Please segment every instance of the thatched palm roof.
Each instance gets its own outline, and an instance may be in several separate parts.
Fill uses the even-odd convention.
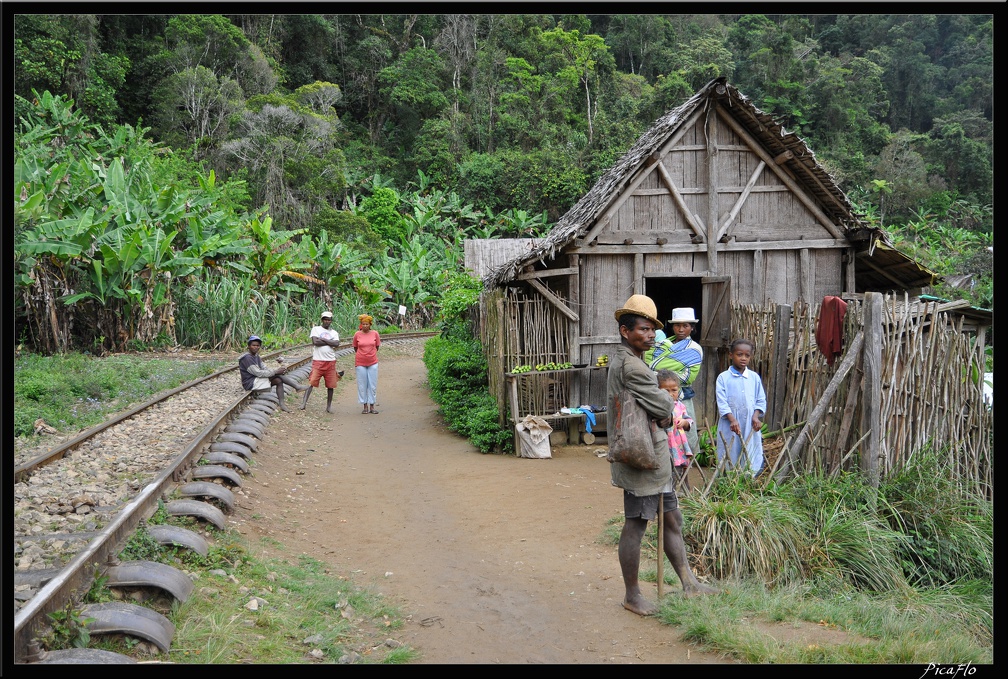
[[[723,77],[711,81],[686,102],[660,117],[614,165],[606,171],[586,194],[560,218],[547,237],[527,252],[497,267],[483,277],[485,288],[498,287],[512,281],[528,263],[551,260],[577,237],[584,236],[594,223],[622,193],[641,167],[695,110],[715,100],[726,110],[774,157],[789,151],[793,157],[784,162],[802,188],[815,198],[825,214],[849,234],[865,227],[855,214],[847,197],[830,174],[816,161],[814,153],[800,137],[787,131],[769,115],[760,110]],[[883,231],[867,228],[872,233],[870,238],[861,240],[888,242]],[[920,274],[915,277],[922,279],[930,276]],[[913,286],[922,283],[906,281]]]

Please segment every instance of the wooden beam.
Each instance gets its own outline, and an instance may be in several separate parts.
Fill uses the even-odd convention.
[[[718,118],[717,111],[719,107],[716,102],[712,102],[705,119],[707,148],[707,178],[708,192],[706,228],[705,236],[707,244],[707,270],[718,272],[717,252],[717,245],[718,239],[715,234],[718,228],[718,207],[717,164],[718,150],[716,142],[718,134]]]
[[[505,326],[504,303],[504,295],[498,294],[496,298],[497,321],[496,326],[497,347],[501,357],[506,357],[507,353],[505,345]],[[499,410],[498,414],[499,426],[503,427],[506,422],[507,400],[509,395],[508,388],[507,379],[503,379],[500,383],[498,391],[498,406]],[[510,366],[504,365],[503,370],[508,370]]]
[[[718,110],[721,119],[725,121],[732,129],[750,145],[752,149],[774,172],[781,180],[816,217],[829,232],[836,238],[844,238],[838,228],[806,194],[788,174],[784,172],[780,166],[776,164],[759,142],[739,123],[731,116]]]
[[[759,193],[790,193],[790,189],[783,185],[778,184],[753,186],[750,193],[754,194]],[[667,190],[664,188],[637,188],[633,193],[634,196],[642,196],[667,195]],[[683,195],[706,194],[706,187],[687,187],[678,187],[679,192]],[[739,193],[744,190],[745,186],[721,186],[719,189],[721,193]]]
[[[567,268],[553,269],[547,269],[543,270],[519,273],[515,278],[517,280],[529,280],[555,276],[568,275],[578,272],[576,268],[565,267]]]
[[[685,217],[685,218],[691,229],[702,239],[706,237],[702,228],[694,219],[692,214],[675,184],[673,179],[660,159],[656,166],[663,181],[677,206]]]
[[[810,259],[809,249],[804,247],[800,249],[800,271],[799,275],[800,295],[806,302],[812,302],[813,277],[810,269],[812,265]]]
[[[633,268],[634,290],[635,294],[644,294],[644,266],[643,253],[639,252],[634,253]]]
[[[794,158],[793,151],[787,150],[777,156],[773,159],[775,164],[780,165]]]
[[[568,296],[570,305],[575,309],[580,309],[580,293],[579,256],[575,254],[568,254],[566,271],[569,271],[568,282]],[[578,339],[580,335],[580,321],[570,320],[568,324],[568,340],[569,344],[568,361],[579,364],[581,349]],[[582,403],[581,394],[582,383],[588,385],[582,374],[571,379],[571,398],[573,403],[578,404]]]
[[[621,335],[613,335],[609,336],[601,335],[593,335],[591,336],[582,336],[578,338],[579,343],[583,345],[590,345],[621,344]],[[612,325],[616,326],[616,321],[614,320]]]
[[[863,369],[862,388],[863,392],[861,432],[867,436],[861,451],[860,460],[860,468],[873,488],[879,488],[879,466],[883,437],[881,429],[882,387],[883,376],[882,363],[883,340],[882,329],[884,321],[883,298],[880,293],[867,292],[863,307],[863,325],[866,338],[862,363]]]
[[[845,293],[856,293],[856,250],[851,246],[842,257],[844,266],[845,282]]]
[[[529,279],[530,284],[562,313],[568,318],[573,321],[577,321],[579,317],[577,313],[570,309],[567,305],[535,278]]]
[[[768,251],[810,249],[844,249],[849,245],[843,240],[821,239],[817,240],[768,241],[733,241],[729,243],[716,243],[719,252],[732,252],[761,250]],[[671,247],[675,254],[684,253],[702,253],[707,251],[707,244],[695,244],[677,243],[672,246],[659,246],[655,244],[636,244],[630,247],[620,244],[603,244],[592,246],[577,247],[566,249],[567,253],[606,255],[623,255],[640,252],[648,254],[669,254]]]
[[[716,235],[715,240],[720,240],[722,236],[726,234],[730,224],[734,220],[743,204],[748,197],[752,188],[762,173],[763,169],[766,167],[766,163],[761,160],[739,197],[736,201],[726,218],[721,225]]]

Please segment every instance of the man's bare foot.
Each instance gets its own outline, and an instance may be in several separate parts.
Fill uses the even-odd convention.
[[[290,412],[290,409],[287,407],[282,403],[281,402],[280,409],[281,411],[286,412]]]
[[[684,597],[690,597],[714,594],[719,594],[720,590],[698,582],[695,586],[691,586],[688,588],[684,586],[683,593]]]
[[[642,616],[650,616],[658,613],[658,606],[639,595],[630,599],[626,599],[622,604],[625,609]]]
[[[331,413],[333,412],[331,406],[327,406],[327,413]]]
[[[301,410],[305,410],[306,408],[306,403],[303,402],[300,406],[299,409]]]

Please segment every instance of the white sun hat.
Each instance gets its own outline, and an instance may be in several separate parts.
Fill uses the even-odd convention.
[[[668,322],[668,324],[683,323],[683,322],[694,323],[699,323],[698,319],[696,319],[694,309],[687,307],[680,308],[674,308],[672,312],[672,317]]]

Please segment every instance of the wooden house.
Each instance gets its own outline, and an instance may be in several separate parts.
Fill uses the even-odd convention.
[[[513,403],[505,377],[513,366],[553,362],[592,366],[599,355],[610,353],[620,341],[613,313],[631,294],[642,293],[654,298],[662,321],[670,318],[673,307],[693,307],[699,320],[694,336],[706,350],[695,402],[698,421],[712,418],[714,382],[723,365],[729,337],[729,304],[820,302],[824,296],[895,290],[917,292],[934,281],[934,274],[894,249],[880,230],[867,228],[853,211],[850,202],[802,139],[788,132],[721,77],[710,82],[685,103],[661,116],[561,219],[544,239],[522,242],[517,255],[482,272],[484,295],[481,306],[481,334],[491,366],[491,387],[502,404]],[[529,413],[550,414],[558,405],[605,404],[605,371],[583,370],[555,376],[555,399],[537,403],[541,389],[521,394],[512,422]]]

